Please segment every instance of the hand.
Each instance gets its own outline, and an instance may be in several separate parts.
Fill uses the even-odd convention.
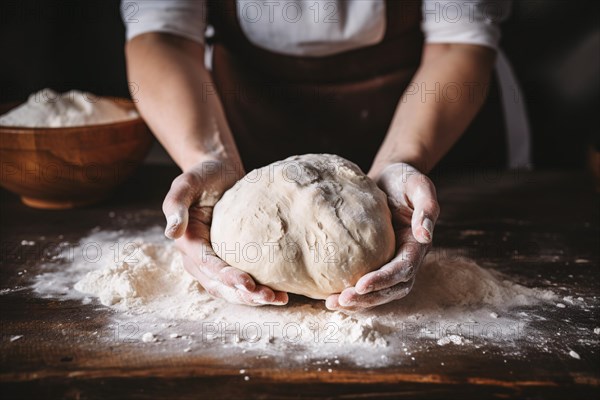
[[[411,289],[418,269],[431,245],[434,227],[440,212],[437,201],[435,188],[430,179],[410,165],[403,163],[396,163],[388,166],[374,179],[380,188],[387,194],[396,238],[396,253],[393,259],[380,268],[361,277],[354,287],[347,288],[340,293],[329,296],[326,301],[327,308],[334,310],[359,311],[394,301],[407,295]]]
[[[175,179],[163,203],[163,211],[167,219],[165,235],[175,240],[176,246],[182,251],[185,270],[196,278],[209,294],[222,298],[230,302],[256,306],[269,304],[276,305],[285,305],[288,300],[287,293],[275,291],[263,285],[257,284],[250,275],[229,265],[217,256],[210,243],[210,230],[213,208],[224,192],[243,176],[243,172],[228,166],[220,161],[205,161],[196,165]]]

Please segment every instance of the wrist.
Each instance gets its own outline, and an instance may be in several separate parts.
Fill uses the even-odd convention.
[[[389,166],[396,164],[405,164],[410,166],[420,172],[425,174],[430,171],[433,166],[429,162],[428,151],[426,147],[419,143],[414,143],[411,145],[403,144],[402,149],[390,148],[384,145],[380,150],[375,159],[368,175],[372,177],[378,176]]]
[[[383,174],[392,169],[398,170],[403,174],[412,174],[416,173],[421,174],[426,174],[427,169],[422,168],[418,165],[423,163],[419,160],[414,160],[410,158],[399,158],[397,159],[381,160],[373,164],[367,175],[376,182],[380,179]]]
[[[421,171],[411,164],[404,162],[397,161],[382,165],[375,169],[371,169],[367,175],[374,181],[378,184],[389,179],[390,177],[394,177],[393,179],[400,177],[404,177],[403,180],[412,175],[417,175],[422,176],[424,175]]]
[[[187,172],[198,167],[198,166],[202,164],[206,166],[206,168],[211,168],[210,165],[214,166],[214,168],[225,169],[232,175],[236,175],[239,179],[245,175],[245,170],[239,155],[229,155],[222,151],[220,152],[209,152],[197,150],[193,151],[188,151],[180,156],[176,161],[184,173]]]

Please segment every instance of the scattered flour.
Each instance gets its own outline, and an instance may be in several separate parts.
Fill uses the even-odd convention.
[[[451,343],[456,345],[475,344],[490,340],[505,343],[513,341],[523,335],[524,324],[517,312],[508,312],[513,308],[530,306],[544,302],[554,302],[557,298],[552,292],[524,287],[511,281],[497,272],[482,268],[472,261],[464,258],[446,259],[436,252],[429,255],[420,270],[412,292],[404,299],[366,312],[350,314],[328,311],[322,302],[292,295],[289,305],[284,307],[267,306],[258,308],[232,304],[210,297],[183,268],[181,257],[170,241],[164,238],[161,228],[157,227],[135,235],[121,231],[98,231],[81,240],[78,246],[66,249],[56,263],[45,265],[46,271],[37,276],[34,286],[36,292],[45,297],[73,299],[89,302],[90,297],[97,298],[101,304],[115,310],[114,319],[139,323],[142,342],[155,342],[161,337],[182,338],[168,343],[181,343],[180,351],[189,352],[206,343],[252,350],[257,348],[278,350],[297,346],[320,353],[374,355],[372,351],[358,351],[362,348],[385,350],[404,348],[404,356],[412,354],[404,345],[412,340],[428,340],[441,346]],[[165,332],[171,327],[177,327],[178,331]]]
[[[36,93],[30,95],[27,102],[0,116],[0,126],[39,127],[68,127],[108,123],[136,118],[138,114],[134,111],[129,111],[119,106],[110,100],[96,96],[90,93],[77,91],[71,91],[61,94],[57,93],[50,89],[44,89]]]
[[[451,343],[457,345],[462,345],[466,343],[470,343],[470,341],[465,339],[461,336],[453,334],[443,337],[437,341],[438,346],[443,346]]]
[[[576,352],[572,350],[569,353],[569,354],[571,357],[579,360],[580,359],[580,355]]]
[[[152,332],[147,332],[142,335],[141,340],[146,343],[155,342],[158,340]]]

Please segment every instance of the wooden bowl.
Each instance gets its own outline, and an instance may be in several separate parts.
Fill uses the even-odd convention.
[[[148,152],[152,143],[152,135],[143,120],[140,117],[120,122],[75,127],[55,128],[12,127],[0,126],[0,185],[5,188],[21,196],[22,202],[31,207],[47,209],[64,209],[96,203],[108,197],[117,186],[129,177],[143,160]],[[129,99],[109,98],[120,106],[132,110],[136,108]],[[8,111],[17,104],[13,104],[0,106],[0,115]]]

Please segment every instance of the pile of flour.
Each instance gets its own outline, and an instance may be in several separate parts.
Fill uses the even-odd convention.
[[[524,327],[515,310],[554,300],[555,296],[551,291],[528,288],[513,282],[497,272],[482,268],[472,261],[464,258],[448,259],[435,252],[429,255],[420,270],[412,292],[405,299],[368,311],[351,315],[327,310],[322,302],[294,295],[287,307],[252,307],[232,304],[210,297],[183,268],[180,254],[164,236],[161,228],[157,227],[137,234],[120,231],[95,231],[74,247],[66,247],[56,263],[45,266],[46,271],[36,277],[35,291],[45,297],[76,299],[89,303],[96,299],[103,305],[115,309],[114,318],[120,322],[135,321],[140,341],[157,342],[171,338],[186,338],[184,351],[206,342],[247,349],[260,347],[280,350],[300,346],[310,352],[372,355],[372,352],[357,352],[358,347],[383,350],[403,348],[409,354],[406,346],[412,341],[427,340],[434,345],[466,345],[491,340],[507,343],[519,339]]]
[[[60,94],[50,89],[45,89],[30,95],[27,102],[0,116],[0,126],[37,127],[66,127],[90,125],[109,123],[131,119],[138,117],[137,112],[124,109],[110,100],[96,96],[90,93],[77,91],[71,91]]]

